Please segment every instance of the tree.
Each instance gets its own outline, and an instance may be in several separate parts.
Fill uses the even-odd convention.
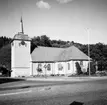
[[[51,43],[50,38],[45,35],[42,35],[40,39],[42,47],[43,46],[52,47]]]
[[[78,75],[83,74],[83,72],[82,72],[80,64],[78,62],[74,63],[76,64],[77,74]]]
[[[96,67],[94,66],[96,66],[95,62],[90,62],[90,74],[92,75],[96,73]],[[88,76],[89,74],[89,65],[88,63],[87,74]]]
[[[32,52],[37,46],[32,40],[31,43],[31,54]]]
[[[12,39],[10,38],[8,38],[4,36],[5,37],[1,36],[3,37],[0,37],[0,48],[1,48],[6,45],[10,43]]]
[[[45,35],[40,36],[39,38],[39,36],[32,38],[32,43],[33,43],[38,46],[43,46],[52,47],[51,43],[50,38]]]

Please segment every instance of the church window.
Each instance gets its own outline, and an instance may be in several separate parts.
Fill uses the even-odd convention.
[[[50,72],[51,68],[51,64],[47,64],[47,70],[49,70]]]
[[[42,68],[42,64],[40,62],[38,65],[38,68]]]
[[[68,63],[68,70],[70,70],[70,63]]]
[[[63,68],[62,64],[60,62],[58,65],[58,70],[62,70]]]
[[[43,64],[39,63],[37,69],[38,72],[42,72],[42,65]]]
[[[80,61],[80,65],[83,66],[83,61]]]

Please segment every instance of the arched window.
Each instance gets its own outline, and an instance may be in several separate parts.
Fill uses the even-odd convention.
[[[39,63],[37,69],[38,72],[42,72],[42,65],[43,64]]]
[[[62,70],[63,68],[63,66],[60,62],[58,65],[58,70]]]
[[[68,63],[68,70],[70,70],[70,63]]]
[[[38,68],[42,68],[42,64],[40,62],[38,65]]]
[[[83,66],[83,61],[80,61],[80,66]]]
[[[49,70],[50,72],[51,68],[51,64],[47,64],[47,70]]]

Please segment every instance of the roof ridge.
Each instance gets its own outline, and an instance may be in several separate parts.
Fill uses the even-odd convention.
[[[66,49],[64,48],[54,47],[42,46],[36,46],[39,47],[49,48],[53,48],[62,49]]]

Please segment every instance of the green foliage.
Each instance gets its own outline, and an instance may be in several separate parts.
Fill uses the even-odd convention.
[[[56,40],[52,40],[48,37],[45,35],[41,35],[43,36],[39,36],[32,38],[31,43],[31,52],[36,48],[34,47],[41,46],[53,47],[64,48],[69,47],[73,45],[77,47],[87,55],[88,55],[88,46],[87,44],[83,45],[79,43],[75,43],[74,41],[68,41]],[[97,61],[98,63],[98,70],[100,71],[107,70],[107,45],[106,45],[102,43],[98,43],[96,44],[90,44],[90,56],[93,60],[94,62]],[[10,71],[11,65],[10,67],[11,63],[10,65],[11,61],[11,48],[10,43],[12,39],[11,38],[3,37],[4,36],[0,37],[0,63],[1,65],[5,65],[7,69],[8,68]]]
[[[38,46],[35,44],[33,43],[35,42],[31,41],[31,51],[29,52],[33,53],[31,52]]]
[[[107,76],[107,71],[97,71],[96,74],[98,76]]]
[[[0,49],[0,63],[1,67],[3,65],[5,65],[5,67],[9,70],[11,70],[11,45],[9,44],[7,45],[2,47],[2,49]]]
[[[10,42],[11,42],[11,38],[3,37],[4,36],[0,37],[0,48],[1,48],[6,45]]]
[[[2,76],[10,76],[11,72],[11,71],[6,68],[6,67],[2,65],[1,67],[0,65],[0,73],[2,73]]]
[[[76,64],[77,75],[83,74],[82,70],[81,69],[80,65],[77,61],[75,64]]]
[[[90,47],[90,57],[94,60],[92,61],[97,61],[98,63],[98,70],[100,71],[107,70],[107,45],[106,45],[102,43],[99,43],[95,44],[91,44]],[[88,45],[82,45],[81,49],[80,47],[81,51],[82,51],[86,54],[88,55]]]
[[[51,43],[50,38],[45,35],[40,36],[39,38],[39,36],[32,38],[32,41],[35,45],[40,46],[45,46],[52,47]]]
[[[96,69],[95,66],[96,66],[95,62],[90,62],[90,74],[92,75],[96,73]],[[89,74],[89,65],[88,63],[87,74],[88,76]]]
[[[41,73],[42,71],[42,69],[41,68],[37,68],[37,72]]]

